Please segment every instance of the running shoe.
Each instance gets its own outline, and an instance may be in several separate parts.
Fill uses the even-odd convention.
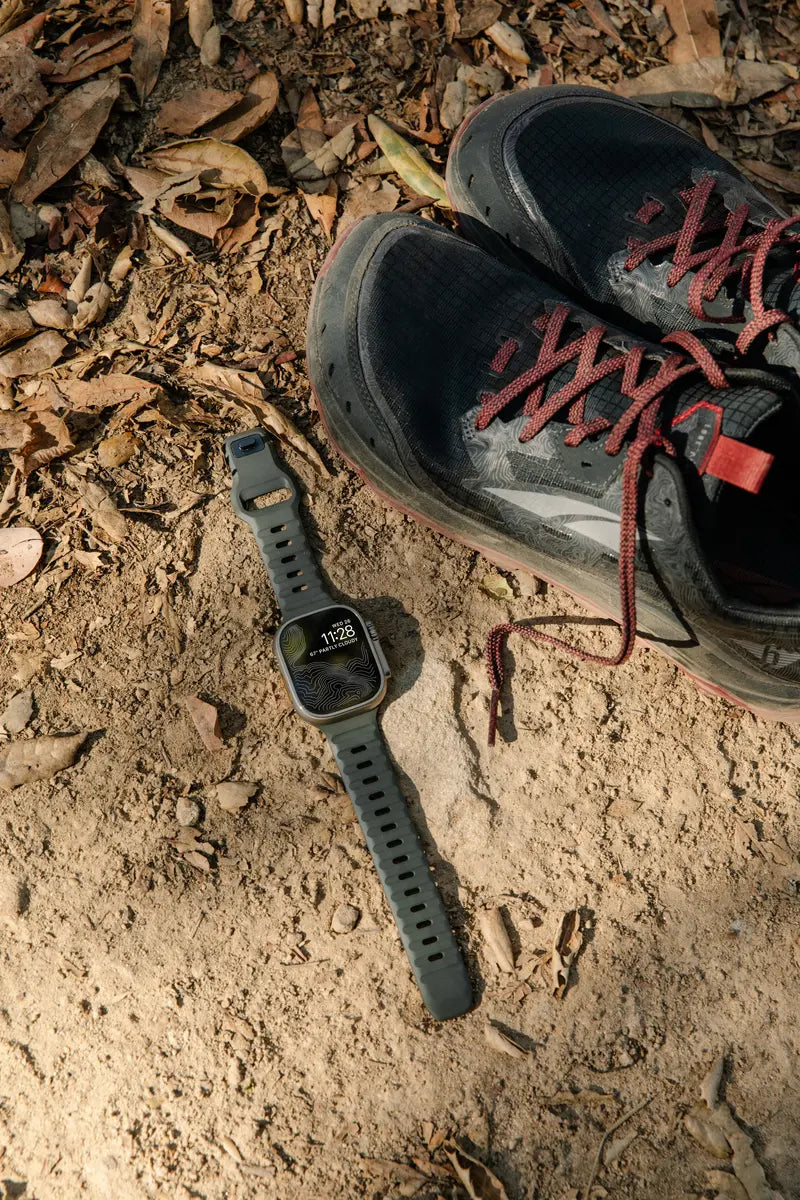
[[[796,549],[800,504],[791,455],[800,433],[792,389],[767,371],[720,366],[693,333],[673,332],[660,345],[599,323],[544,278],[512,268],[459,236],[417,216],[384,214],[364,218],[333,247],[317,281],[308,322],[308,370],[331,441],[385,500],[418,520],[480,551],[504,567],[520,567],[563,587],[595,611],[622,625],[618,649],[579,648],[539,627],[508,623],[492,630],[487,648],[492,694],[492,735],[501,688],[504,638],[511,631],[595,663],[622,664],[631,653],[637,633],[714,691],[779,720],[800,715],[800,563]]]
[[[694,329],[719,357],[743,356],[760,366],[765,361],[795,378],[800,369],[800,220],[777,207],[734,166],[667,120],[631,101],[594,88],[561,85],[497,96],[472,112],[455,135],[447,166],[447,190],[466,235],[509,261],[553,272],[590,309],[654,338],[677,329]]]

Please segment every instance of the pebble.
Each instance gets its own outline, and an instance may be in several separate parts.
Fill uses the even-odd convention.
[[[179,825],[183,827],[191,826],[195,826],[199,823],[201,815],[201,809],[199,803],[195,800],[184,797],[179,797],[176,802],[175,809],[175,814]]]
[[[361,911],[356,907],[350,904],[344,903],[339,906],[333,915],[331,923],[331,928],[334,933],[341,934],[352,932],[356,928],[361,916]]]

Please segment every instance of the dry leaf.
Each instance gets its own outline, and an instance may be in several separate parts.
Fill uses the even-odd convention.
[[[56,380],[55,384],[65,405],[71,410],[78,411],[97,409],[131,403],[133,401],[142,400],[140,407],[156,403],[164,397],[163,389],[156,383],[131,375],[116,373],[102,374],[90,380],[68,379]]]
[[[124,464],[137,454],[141,447],[141,442],[135,436],[128,432],[124,432],[110,436],[102,440],[97,447],[98,461],[104,469],[114,468]]]
[[[384,180],[375,188],[373,180],[365,180],[347,194],[345,208],[336,233],[340,235],[353,224],[364,216],[376,213],[394,211],[400,198],[400,192],[394,185]]]
[[[452,1141],[444,1143],[444,1151],[458,1180],[465,1189],[470,1200],[508,1200],[508,1195],[504,1186],[498,1178],[481,1162],[465,1152]]]
[[[72,317],[62,303],[55,296],[31,302],[26,310],[37,326],[54,329],[72,329]]]
[[[104,565],[102,559],[102,552],[96,551],[75,550],[73,554],[76,561],[82,566],[92,571],[100,570]]]
[[[216,795],[219,805],[225,812],[235,814],[245,807],[257,790],[258,785],[244,782],[227,781],[216,784]]]
[[[510,57],[515,62],[527,65],[530,61],[521,36],[515,29],[502,20],[497,20],[485,30],[486,35],[495,43],[502,52]]]
[[[27,725],[33,715],[33,697],[32,690],[28,688],[14,695],[0,716],[0,728],[4,729],[6,733],[13,735],[19,734]]]
[[[655,107],[682,104],[693,108],[716,107],[721,103],[746,104],[764,94],[785,87],[792,77],[788,69],[780,63],[749,62],[743,59],[736,61],[730,71],[724,57],[719,57],[654,68],[635,78],[623,80],[612,89],[618,94]]]
[[[156,119],[157,127],[167,132],[180,135],[193,133],[197,129],[215,120],[242,100],[242,93],[235,91],[226,92],[216,88],[195,88],[164,104],[160,110]]]
[[[304,17],[304,0],[284,0],[285,9],[291,23],[297,25],[302,25]]]
[[[80,267],[67,292],[66,299],[71,311],[83,300],[89,288],[91,279],[93,263],[91,256],[87,253],[83,258]]]
[[[122,41],[125,32],[115,31],[98,44],[93,54],[82,57],[71,66],[65,66],[63,70],[51,77],[53,82],[61,84],[78,82],[111,67],[127,60],[132,54],[134,43],[132,37]]]
[[[494,0],[477,0],[477,3],[465,4],[462,9],[460,19],[460,29],[457,35],[459,40],[471,40],[486,30],[499,19],[502,11],[501,5]]]
[[[485,1040],[490,1047],[518,1060],[524,1060],[530,1057],[529,1052],[495,1025],[487,1023],[484,1028]]]
[[[261,126],[274,110],[279,96],[279,87],[277,77],[270,71],[257,76],[251,83],[249,89],[232,110],[226,112],[223,118],[212,120],[205,132],[209,135],[226,142],[237,142]]]
[[[378,117],[373,115],[368,117],[368,125],[372,135],[398,175],[419,195],[431,197],[441,207],[450,207],[443,180],[415,148]]]
[[[4,203],[0,200],[0,276],[10,275],[22,260],[24,253],[24,248],[19,245],[11,224],[9,213]]]
[[[120,84],[118,78],[106,75],[70,91],[51,109],[45,123],[34,135],[27,147],[23,166],[11,192],[12,198],[25,205],[31,205],[40,194],[59,180],[91,150],[110,113],[112,107],[119,94]]]
[[[34,375],[51,367],[61,356],[63,349],[67,345],[66,340],[53,330],[48,330],[36,335],[19,348],[0,356],[0,379],[12,380],[22,376]]]
[[[708,1107],[712,1109],[716,1106],[725,1064],[725,1054],[721,1053],[713,1063],[701,1082],[701,1095]]]
[[[236,396],[264,425],[274,435],[287,442],[311,464],[317,473],[324,477],[328,477],[328,471],[316,450],[284,414],[265,398],[263,386],[259,377],[255,372],[244,372],[210,363],[205,363],[191,369],[191,375],[203,383]]]
[[[481,588],[491,596],[496,599],[503,601],[514,601],[514,593],[508,581],[501,574],[486,574],[481,581]]]
[[[105,489],[100,484],[80,477],[69,471],[67,474],[68,482],[80,492],[82,506],[93,525],[101,529],[112,542],[119,542],[123,540],[128,529],[124,515],[120,513],[114,501]]]
[[[73,321],[73,331],[79,332],[100,320],[104,316],[111,298],[111,289],[105,282],[97,282],[88,289],[84,298],[78,305]]]
[[[24,310],[6,308],[0,310],[0,348],[32,332],[33,328],[33,322],[30,315]]]
[[[604,1165],[609,1166],[618,1160],[639,1136],[638,1132],[634,1130],[609,1143],[604,1146],[602,1158]]]
[[[307,192],[326,191],[328,179],[339,171],[344,161],[354,148],[355,143],[354,122],[345,126],[335,135],[312,150],[303,151],[297,144],[301,132],[300,128],[288,136],[281,144],[283,158],[288,170]]]
[[[502,913],[499,908],[483,909],[478,916],[479,925],[488,951],[501,971],[507,973],[513,973],[515,966],[515,957],[509,936],[504,922]]]
[[[224,749],[225,745],[221,735],[218,713],[215,707],[196,696],[189,696],[184,698],[184,703],[204,745],[209,751],[216,752]]]
[[[675,36],[667,45],[667,54],[671,63],[676,65],[704,58],[714,58],[721,55],[721,45],[718,22],[714,0],[663,0],[671,28]]]
[[[751,1200],[745,1188],[734,1175],[727,1171],[719,1170],[707,1170],[706,1175],[708,1187],[716,1191],[716,1200]]]
[[[332,182],[329,186],[330,191],[322,194],[311,194],[303,192],[302,195],[313,218],[317,220],[326,236],[330,239],[333,226],[336,216],[337,204],[336,185]]]
[[[51,412],[43,411],[29,414],[27,422],[29,435],[25,443],[11,455],[12,460],[24,479],[36,470],[64,454],[75,449],[64,419]]]
[[[689,1133],[707,1152],[720,1159],[731,1159],[731,1149],[724,1134],[715,1121],[706,1110],[699,1106],[686,1114],[684,1118],[684,1126]]]
[[[23,447],[29,439],[31,434],[28,415],[24,412],[16,411],[12,412],[0,411],[0,450],[17,450]]]
[[[52,64],[36,56],[29,48],[10,43],[4,39],[0,44],[0,122],[2,126],[2,133],[11,138],[22,132],[49,102],[48,93],[40,77],[52,71]]]
[[[184,241],[170,231],[164,228],[151,219],[148,223],[148,227],[155,237],[159,241],[171,251],[184,261],[191,260],[193,256],[189,247]]]
[[[261,167],[248,153],[237,146],[210,137],[177,142],[148,152],[148,159],[156,168],[169,174],[199,173],[202,182],[207,185],[225,188],[231,187],[260,197],[269,190],[267,179]]]
[[[157,81],[168,46],[171,20],[171,9],[170,0],[136,0],[132,28],[134,46],[131,57],[131,71],[141,104],[152,91]]]
[[[217,65],[219,61],[221,53],[221,31],[219,25],[212,25],[205,34],[200,49],[200,58],[201,64],[205,67],[213,67]]]
[[[118,283],[123,281],[132,268],[133,264],[132,261],[133,247],[127,244],[117,255],[109,271],[108,278],[111,283]]]
[[[771,164],[751,159],[740,159],[739,164],[751,172],[766,180],[781,189],[793,195],[800,195],[800,172],[790,171]]]
[[[0,789],[10,790],[16,787],[39,780],[46,780],[72,764],[87,735],[82,733],[65,737],[46,736],[15,742],[0,754]]]
[[[24,152],[16,150],[0,148],[0,187],[9,187],[15,182],[24,161]]]
[[[255,4],[255,0],[232,0],[230,11],[230,19],[240,22],[246,21],[249,17]]]
[[[563,918],[553,946],[551,966],[553,978],[553,995],[559,998],[563,997],[567,987],[570,967],[582,945],[582,936],[580,930],[580,914],[578,910],[570,910]]]
[[[36,529],[27,527],[13,526],[0,529],[0,587],[12,586],[27,577],[35,568],[41,557],[43,546],[43,539]]]
[[[211,0],[188,0],[188,28],[191,39],[197,48],[201,47],[205,36],[214,23],[214,14]]]

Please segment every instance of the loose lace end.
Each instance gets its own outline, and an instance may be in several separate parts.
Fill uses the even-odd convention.
[[[499,697],[500,694],[498,688],[493,688],[491,694],[489,716],[488,743],[490,747],[494,746],[496,737],[496,730],[498,713]]]

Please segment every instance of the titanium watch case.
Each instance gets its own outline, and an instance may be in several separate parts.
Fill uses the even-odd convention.
[[[377,708],[385,698],[390,670],[374,625],[363,617],[352,605],[333,603],[284,621],[274,635],[274,648],[282,677],[291,701],[296,711],[306,722],[320,728],[348,717]],[[337,709],[327,714],[312,711],[300,696],[295,680],[299,668],[287,661],[284,645],[286,632],[293,626],[301,626],[305,622],[329,611],[340,623],[344,618],[340,614],[345,613],[357,623],[378,674],[378,681],[374,694],[364,699]]]

